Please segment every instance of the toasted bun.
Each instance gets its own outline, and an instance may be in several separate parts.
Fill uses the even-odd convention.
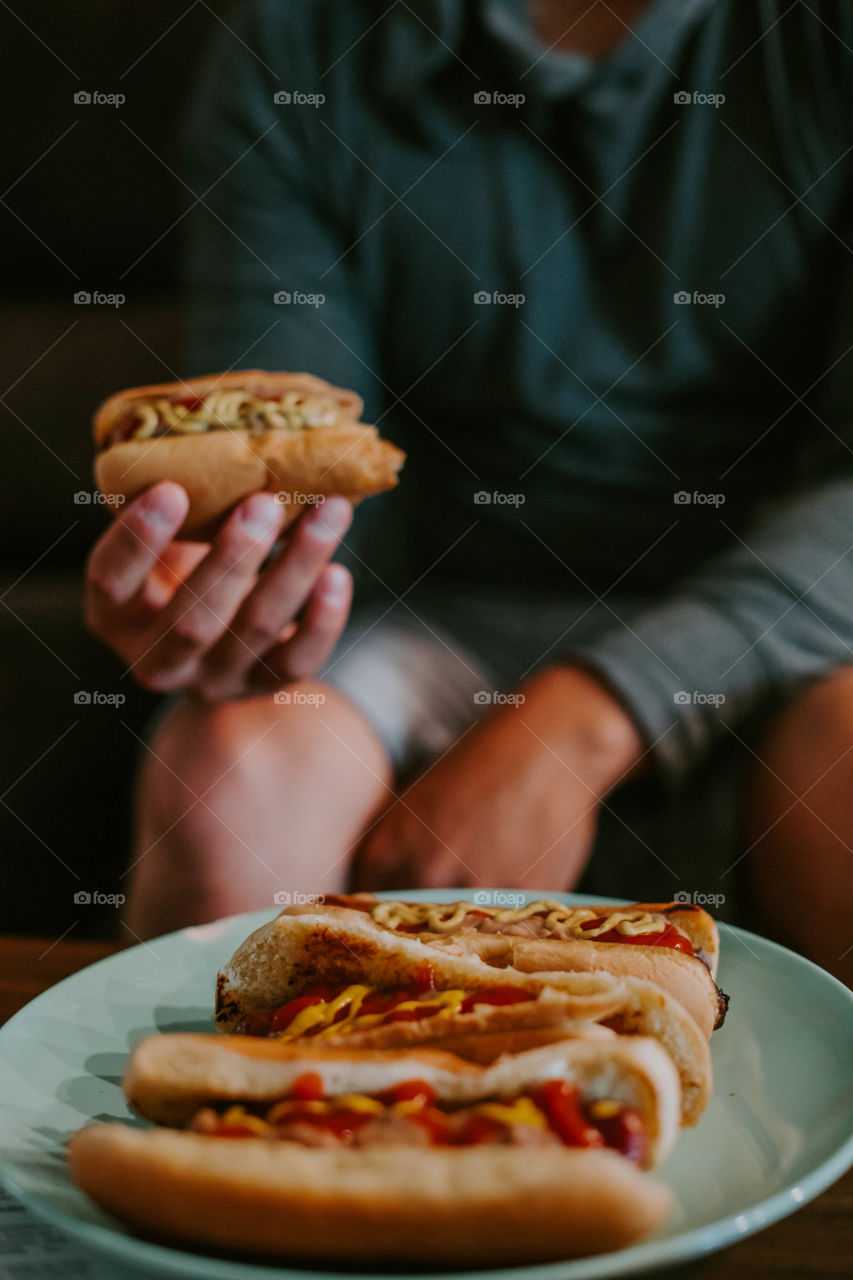
[[[625,991],[624,1001],[618,1013],[605,1019],[605,1025],[624,1035],[654,1036],[665,1047],[678,1071],[682,1090],[682,1125],[694,1126],[703,1113],[712,1094],[712,1068],[708,1042],[693,1019],[673,997],[653,982],[626,976],[623,980]],[[557,974],[539,975],[556,984]]]
[[[426,960],[433,964],[438,987],[473,990],[496,984],[495,969],[476,956],[428,949],[417,939],[379,929],[362,913],[335,907],[293,917],[283,913],[254,932],[240,945],[217,978],[216,1027],[229,1032],[246,1012],[275,1007],[300,994],[306,985],[316,982],[357,982],[379,987],[405,986],[416,982]],[[614,1011],[620,1002],[620,982],[607,973],[559,975],[560,1018],[598,1019]],[[505,1006],[472,1015],[471,1029],[484,1030],[516,1026],[521,1006]],[[538,996],[549,985],[530,975],[505,969],[498,980]],[[510,1020],[495,1022],[493,1014]]]
[[[470,1063],[488,1065],[504,1054],[517,1054],[539,1046],[578,1036],[588,1040],[597,1037],[607,1039],[617,1033],[601,1024],[566,1020],[549,1025],[545,1024],[499,1031],[469,1032],[451,1023],[441,1032],[436,1031],[428,1042],[430,1048],[447,1052]],[[343,1039],[331,1042],[343,1046]]]
[[[729,998],[717,988],[708,965],[716,970],[718,935],[716,923],[702,908],[673,904],[625,904],[633,909],[664,915],[687,935],[695,949],[707,954],[708,964],[698,957],[665,947],[605,942],[593,940],[526,937],[515,933],[482,933],[474,929],[461,929],[443,934],[424,932],[415,936],[421,944],[459,954],[477,955],[494,968],[512,967],[523,972],[559,971],[578,972],[606,971],[618,976],[629,975],[656,982],[675,997],[696,1021],[707,1038],[724,1020]],[[374,928],[398,938],[411,937],[376,922],[366,913],[378,900],[371,895],[361,894],[350,897],[339,895],[323,909],[329,920],[360,917]],[[309,905],[285,908],[281,918],[316,913],[317,907]],[[590,908],[606,916],[611,907]]]
[[[362,403],[355,394],[335,388],[309,375],[273,374],[257,371],[189,380],[185,383],[138,388],[110,397],[95,416],[95,440],[104,442],[128,405],[143,396],[173,393],[202,395],[215,387],[240,386],[271,397],[294,389],[333,394],[348,419],[337,425],[301,431],[270,430],[256,435],[246,430],[212,430],[196,435],[170,435],[148,440],[117,443],[97,453],[94,476],[101,492],[110,497],[110,511],[121,510],[113,494],[130,501],[152,485],[167,478],[185,488],[191,503],[179,537],[207,540],[237,503],[257,491],[299,495],[295,501],[284,501],[284,529],[305,512],[305,495],[320,497],[336,493],[354,502],[395,486],[405,455],[391,443],[380,438],[374,427],[357,422]]]
[[[600,1025],[596,1019],[617,1015],[623,1007],[624,994],[612,987],[606,1001],[598,996],[578,997],[577,993],[556,991],[545,987],[538,991],[530,991],[531,1002],[507,1006],[478,1005],[471,1013],[454,1015],[450,1018],[411,1020],[380,1025],[363,1031],[349,1031],[337,1037],[326,1034],[323,1043],[348,1047],[396,1050],[409,1049],[428,1043],[432,1047],[438,1047],[437,1040],[452,1040],[448,1050],[471,1061],[487,1064],[504,1053],[512,1053],[528,1045],[528,1033],[533,1030],[554,1029],[559,1038]],[[462,1040],[476,1045],[476,1054],[462,1053],[454,1045]],[[583,1005],[588,1012],[578,1013]]]
[[[161,1124],[184,1125],[201,1106],[237,1102],[271,1104],[288,1093],[297,1077],[309,1070],[321,1076],[327,1096],[349,1093],[377,1094],[414,1077],[429,1083],[443,1103],[468,1105],[488,1097],[512,1097],[550,1079],[565,1079],[577,1084],[584,1099],[610,1098],[632,1107],[641,1115],[649,1138],[648,1165],[652,1168],[669,1153],[677,1134],[680,1106],[678,1077],[669,1056],[656,1040],[639,1037],[579,1036],[500,1058],[488,1067],[475,1066],[446,1053],[430,1050],[399,1052],[312,1048],[309,1042],[299,1045],[191,1034],[150,1036],[134,1050],[123,1084],[129,1101],[139,1113]]]
[[[346,1259],[363,1263],[414,1263],[440,1266],[533,1263],[621,1247],[658,1226],[669,1209],[672,1196],[614,1151],[538,1148],[534,1159],[512,1146],[413,1150],[391,1146],[322,1150],[260,1139],[221,1139],[170,1130],[141,1131],[111,1123],[85,1128],[72,1139],[69,1152],[73,1178],[100,1206],[137,1230],[179,1244],[230,1249],[289,1259]]]
[[[217,978],[216,1026],[229,1032],[245,1013],[282,1004],[313,982],[361,982],[380,987],[404,986],[414,979],[428,957],[439,987],[472,990],[495,984],[495,969],[477,955],[426,946],[416,938],[377,928],[363,912],[330,907],[312,914],[280,915],[248,936]],[[652,982],[631,976],[618,977],[604,972],[551,972],[526,974],[512,968],[500,969],[499,983],[518,986],[536,997],[536,1005],[521,1004],[479,1009],[451,1020],[430,1018],[416,1022],[353,1033],[325,1043],[362,1047],[399,1047],[438,1040],[445,1047],[461,1052],[450,1040],[455,1036],[470,1043],[471,1036],[490,1032],[496,1055],[530,1044],[529,1032],[566,1029],[572,1019],[602,1022],[623,1033],[649,1035],[661,1041],[678,1068],[682,1090],[682,1123],[695,1125],[711,1094],[710,1055],[706,1037],[677,1000]],[[475,1060],[483,1061],[484,1041],[478,1040]]]
[[[654,982],[674,996],[694,1019],[705,1037],[709,1038],[724,1017],[726,1002],[719,992],[708,969],[697,957],[664,947],[566,939],[528,939],[514,935],[486,934],[470,931],[443,936],[432,935],[431,945],[444,950],[477,955],[491,965],[501,969],[508,965],[528,974],[545,971],[588,972],[605,971],[618,976],[632,976]]]

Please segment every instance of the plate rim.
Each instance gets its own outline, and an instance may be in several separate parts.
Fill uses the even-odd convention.
[[[374,1276],[379,1280],[471,1280],[480,1275],[502,1280],[597,1280],[664,1267],[718,1252],[774,1224],[816,1198],[853,1166],[853,1132],[816,1167],[771,1195],[704,1225],[601,1254],[522,1266],[470,1269],[465,1271],[347,1270],[322,1263],[315,1267],[283,1266],[278,1263],[229,1258],[168,1246],[119,1232],[110,1223],[87,1222],[29,1193],[0,1162],[0,1186],[39,1218],[64,1231],[73,1242],[164,1275],[191,1275],[216,1280],[258,1280],[262,1276],[304,1280]],[[101,958],[67,976],[34,997],[0,1027],[0,1044],[20,1018],[80,977],[151,944],[181,937],[188,931],[181,928]],[[719,921],[721,935],[731,934],[745,943],[751,940],[813,971],[853,1007],[853,991],[815,963],[779,943],[741,927]],[[620,905],[627,900],[600,895],[491,888],[490,893],[523,893],[527,901],[543,895],[576,904]],[[379,898],[444,901],[476,892],[469,888],[434,890],[402,890],[377,893]],[[227,924],[226,934],[240,922],[267,914],[265,907],[220,918],[195,929]]]

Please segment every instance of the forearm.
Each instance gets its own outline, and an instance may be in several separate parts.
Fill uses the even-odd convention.
[[[523,686],[525,699],[523,721],[527,730],[560,759],[598,797],[602,797],[642,767],[646,749],[639,727],[623,704],[593,672],[571,665],[555,665],[544,670]]]
[[[597,670],[624,701],[652,749],[661,772],[674,782],[687,773],[732,727],[791,693],[803,683],[853,659],[853,479],[827,483],[796,498],[761,526],[736,541],[735,549],[715,558],[669,598],[626,627],[615,627],[571,656]]]

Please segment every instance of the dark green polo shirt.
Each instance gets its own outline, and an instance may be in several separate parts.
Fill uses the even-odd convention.
[[[191,357],[188,373],[240,365],[309,370],[364,394],[368,417],[410,453],[400,489],[359,512],[355,550],[365,569],[362,593],[380,580],[392,592],[431,590],[469,599],[575,600],[597,620],[594,635],[554,637],[556,655],[575,652],[598,667],[626,699],[671,773],[686,769],[721,733],[721,704],[695,701],[693,692],[721,694],[732,725],[853,653],[853,451],[853,218],[853,11],[841,0],[654,0],[633,31],[602,61],[546,51],[531,34],[523,0],[426,0],[385,4],[356,0],[262,0],[240,6],[215,36],[200,79],[187,136],[188,179],[199,200],[190,218]]]

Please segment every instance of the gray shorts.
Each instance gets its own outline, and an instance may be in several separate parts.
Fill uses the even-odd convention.
[[[417,612],[405,606],[356,613],[322,675],[361,710],[388,751],[400,787],[413,780],[486,711],[511,699],[517,682],[560,657],[553,640],[575,630],[573,622],[581,617],[579,606],[525,603],[523,610],[508,608],[506,602],[457,600],[418,604]],[[734,739],[677,791],[666,790],[652,779],[625,785],[603,803],[594,849],[578,891],[648,901],[671,900],[680,893],[709,907],[718,917],[737,922],[746,914],[745,843],[741,835],[742,791],[751,756]],[[567,886],[543,883],[542,890],[559,890]]]

